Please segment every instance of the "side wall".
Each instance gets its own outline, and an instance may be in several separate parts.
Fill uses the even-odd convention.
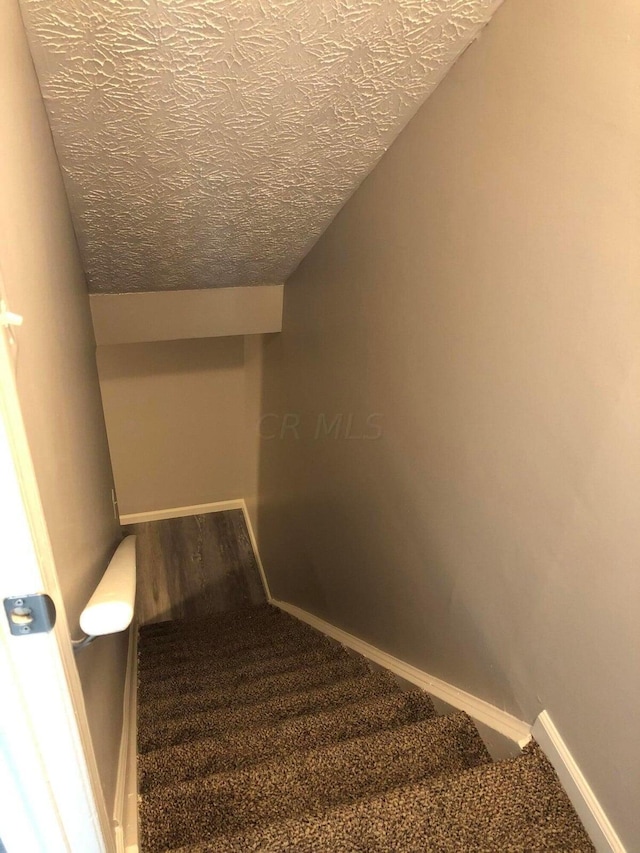
[[[640,837],[637,734],[640,573],[640,113],[640,7],[632,0],[584,0],[579,7],[554,0],[507,0],[483,35],[463,56],[286,284],[283,334],[265,339],[259,512],[260,546],[274,596],[295,603],[338,626],[531,722],[546,707],[622,838],[635,850]]]
[[[244,338],[244,352],[245,374],[244,380],[245,396],[244,423],[244,486],[243,495],[247,511],[255,536],[259,538],[259,475],[260,441],[262,407],[263,353],[264,342],[270,340],[268,335],[251,335]]]
[[[95,349],[87,294],[58,164],[16,0],[7,0],[0,6],[0,31],[3,37],[0,55],[0,263],[6,296],[13,311],[24,315],[24,325],[15,333],[18,341],[16,371],[20,399],[69,623],[79,634],[78,621],[80,613],[97,584],[121,535],[111,504],[112,477],[95,363]],[[112,807],[120,737],[127,635],[106,638],[85,650],[78,660],[89,721],[108,808]]]
[[[98,360],[101,389],[121,515],[241,498],[245,491],[245,413],[243,336],[197,339],[98,347]]]

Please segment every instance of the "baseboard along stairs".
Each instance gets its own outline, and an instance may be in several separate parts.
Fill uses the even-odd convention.
[[[593,847],[550,764],[534,740],[517,757],[493,763],[470,717],[464,711],[438,717],[428,693],[402,690],[393,674],[373,670],[368,661],[279,609],[266,605],[192,620],[157,623],[140,628],[138,655],[138,774],[141,853],[214,853],[289,851],[312,853],[452,851],[594,851]]]

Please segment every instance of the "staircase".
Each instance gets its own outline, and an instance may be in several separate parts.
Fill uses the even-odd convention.
[[[548,762],[534,742],[517,758],[493,763],[470,718],[462,712],[438,717],[427,693],[403,691],[390,673],[372,671],[366,661],[277,609],[265,606],[197,619],[152,624],[139,630],[138,758],[141,853],[220,851],[226,853],[277,851],[312,853],[443,851],[590,851],[594,850]]]

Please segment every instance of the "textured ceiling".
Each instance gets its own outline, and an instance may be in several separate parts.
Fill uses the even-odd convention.
[[[497,0],[22,0],[23,13],[65,180],[91,292],[114,292],[244,285],[282,281],[296,265],[431,90],[492,13]]]

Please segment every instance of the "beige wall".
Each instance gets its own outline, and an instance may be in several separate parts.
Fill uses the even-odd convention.
[[[233,337],[120,345],[97,348],[102,395],[121,515],[241,498],[245,495],[245,401],[243,337]]]
[[[638,705],[640,513],[640,9],[635,0],[585,0],[577,5],[553,0],[507,0],[479,41],[469,49],[286,284],[283,334],[265,340],[262,414],[295,412],[301,427],[261,441],[260,545],[273,592],[530,722],[546,707],[629,849],[638,849]],[[320,413],[344,416],[340,436],[313,438]],[[346,438],[347,415],[354,415],[350,436],[358,436],[371,413],[380,413],[381,438]]]
[[[243,496],[254,534],[259,537],[259,515],[258,510],[259,492],[260,423],[262,411],[263,357],[264,342],[270,340],[268,335],[251,335],[244,338],[244,392],[245,398],[244,421],[244,469]]]
[[[54,148],[16,2],[7,0],[0,6],[0,30],[4,36],[0,53],[0,265],[11,310],[24,315],[24,326],[18,330],[17,381],[19,394],[69,624],[79,637],[78,617],[99,580],[121,535],[111,505],[112,479],[100,398],[88,298]],[[107,803],[112,805],[121,726],[126,640],[126,634],[102,639],[84,651],[78,661],[90,725]]]

